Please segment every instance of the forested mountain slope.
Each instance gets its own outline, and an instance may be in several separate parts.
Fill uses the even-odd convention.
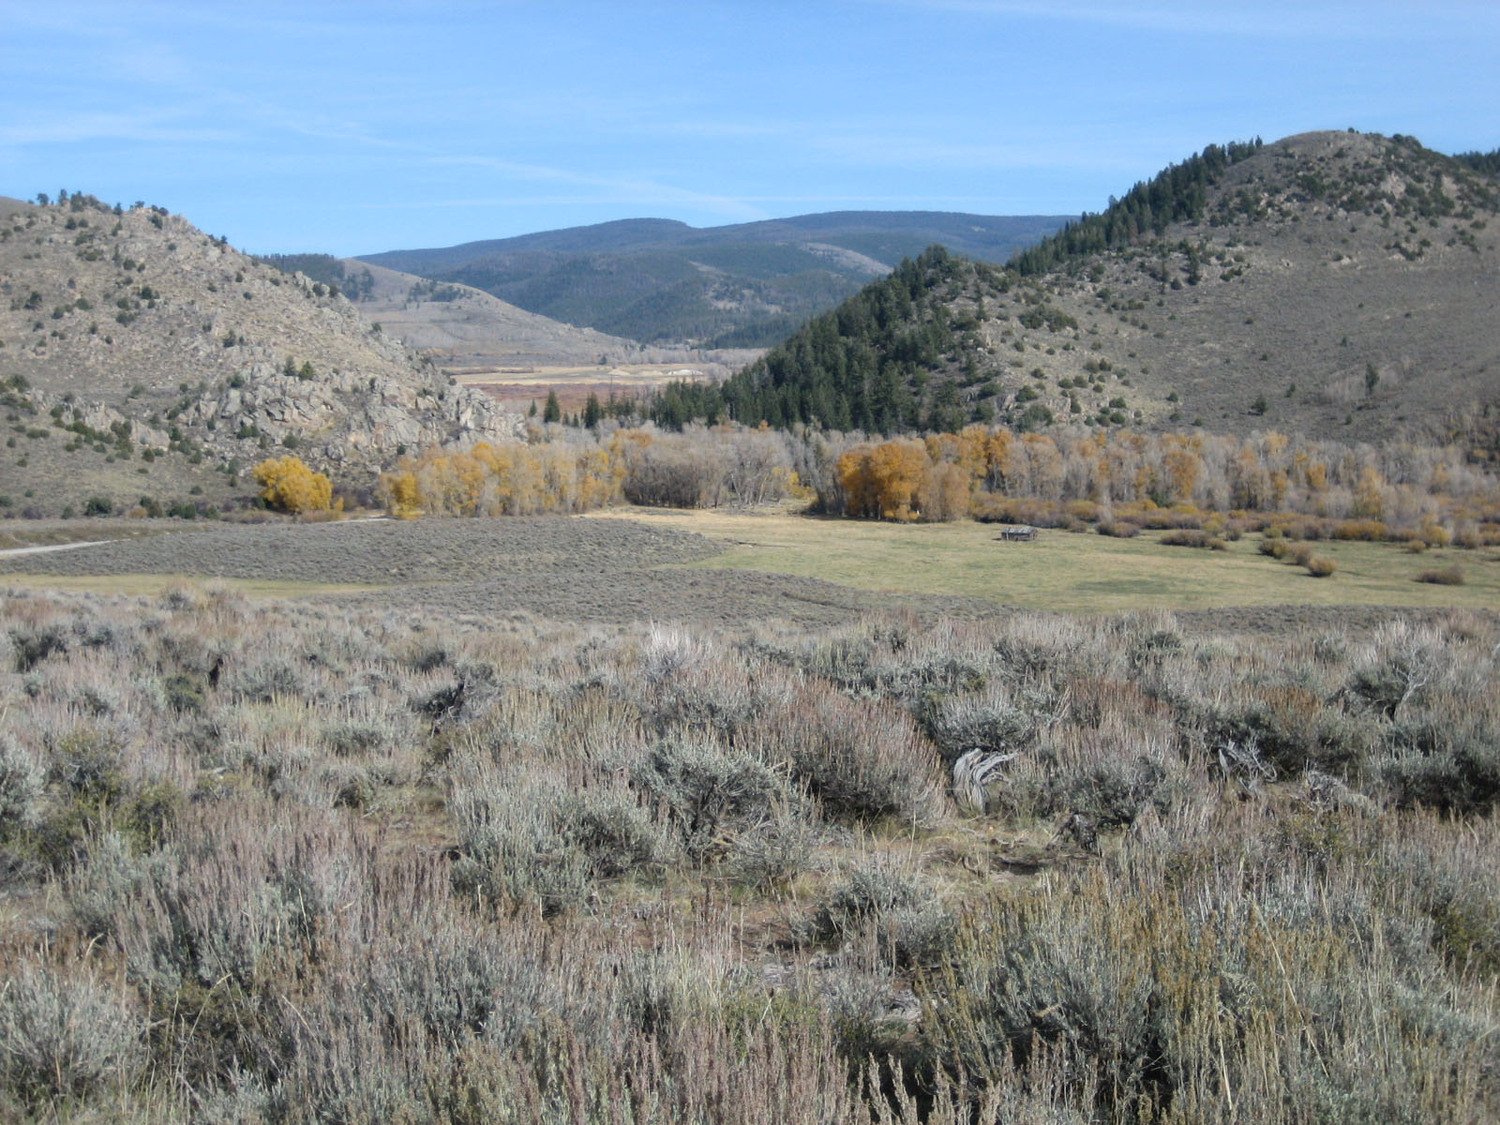
[[[1344,438],[1374,437],[1402,430],[1483,430],[1500,402],[1500,191],[1482,153],[1454,159],[1425,149],[1413,138],[1320,131],[1275,142],[1212,146],[1014,257],[1005,269],[932,249],[806,327],[723,387],[723,406],[740,421],[812,422],[836,428],[953,429],[969,421],[1002,421],[1025,429],[1069,422],[1095,426],[1203,427],[1224,431],[1276,428]]]

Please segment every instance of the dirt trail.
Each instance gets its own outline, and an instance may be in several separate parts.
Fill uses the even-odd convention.
[[[107,544],[117,540],[98,540],[71,543],[14,548],[0,549],[0,558],[64,551]]]

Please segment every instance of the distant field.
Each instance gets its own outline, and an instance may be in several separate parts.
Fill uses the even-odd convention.
[[[596,394],[601,402],[606,402],[612,392],[621,398],[634,397],[672,381],[699,381],[727,371],[722,363],[691,365],[679,363],[655,364],[503,367],[490,369],[453,370],[459,384],[484,391],[511,409],[525,410],[531,402],[543,403],[550,392],[555,392],[564,411],[572,413],[582,409],[590,393]]]
[[[1431,551],[1417,556],[1390,545],[1323,542],[1316,550],[1337,560],[1339,572],[1324,580],[1260,555],[1253,535],[1219,552],[1165,546],[1152,534],[1130,540],[1046,530],[1031,544],[998,543],[994,524],[911,525],[813,518],[787,513],[741,513],[623,508],[584,517],[355,521],[328,524],[178,525],[148,521],[68,521],[72,538],[118,540],[77,550],[0,559],[0,584],[124,594],[155,593],[184,578],[220,580],[250,595],[316,598],[411,609],[421,606],[493,620],[518,612],[559,620],[614,622],[671,620],[743,623],[779,618],[821,627],[892,607],[973,619],[1021,609],[1087,613],[1158,609],[1197,613],[1203,623],[1267,630],[1366,617],[1373,607],[1500,609],[1500,551]],[[1418,584],[1418,572],[1460,566],[1463,586]],[[122,532],[160,526],[164,533],[122,540]]]
[[[1123,541],[1093,534],[1044,531],[1035,543],[1001,543],[997,526],[970,522],[907,525],[866,521],[813,519],[800,515],[618,509],[588,517],[595,519],[633,518],[696,533],[725,544],[723,553],[691,562],[694,567],[742,569],[809,577],[868,591],[973,598],[1028,609],[1089,612],[1283,605],[1500,608],[1500,551],[1435,550],[1417,556],[1390,544],[1318,543],[1315,552],[1336,559],[1339,570],[1323,580],[1257,553],[1258,536],[1248,536],[1221,552],[1165,546],[1154,533]],[[1463,586],[1434,586],[1415,581],[1418,572],[1457,564],[1465,575]]]
[[[575,383],[616,383],[623,388],[652,385],[674,379],[694,378],[699,369],[681,363],[616,366],[592,365],[558,366],[523,366],[460,370],[453,372],[459,383],[470,386],[548,386]]]

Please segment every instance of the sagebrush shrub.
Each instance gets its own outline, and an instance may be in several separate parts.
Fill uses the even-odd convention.
[[[592,889],[592,870],[586,853],[571,841],[556,819],[558,795],[534,787],[509,798],[491,794],[479,799],[457,796],[452,804],[458,818],[462,855],[451,872],[456,891],[492,905],[537,902],[547,917],[581,906]]]
[[[800,687],[778,702],[747,735],[746,741],[764,761],[788,769],[793,779],[820,801],[826,814],[837,820],[864,821],[893,817],[922,825],[940,814],[945,783],[937,754],[903,711],[882,702],[859,703],[809,687]]]
[[[1500,796],[1500,723],[1482,711],[1472,710],[1462,714],[1438,716],[1425,714],[1397,721],[1389,732],[1386,753],[1379,772],[1400,804],[1476,812],[1490,808]]]
[[[68,647],[67,635],[58,625],[41,625],[11,631],[10,638],[15,672],[27,673],[52,655],[66,652]]]
[[[79,928],[91,937],[113,936],[124,911],[134,896],[141,894],[151,878],[148,861],[134,852],[125,838],[117,831],[103,830],[86,842],[73,867],[64,877],[62,883],[65,898]]]
[[[1353,695],[1393,719],[1402,707],[1432,691],[1447,675],[1452,663],[1452,655],[1441,635],[1429,627],[1412,625],[1400,619],[1378,628],[1373,640],[1356,661],[1346,686]]]
[[[664,808],[689,857],[700,863],[728,848],[728,834],[767,815],[776,797],[785,789],[780,779],[760,761],[748,755],[720,749],[706,742],[672,739],[657,742],[632,771],[632,783],[649,801]]]
[[[113,726],[81,722],[60,735],[50,748],[50,774],[52,778],[81,800],[97,803],[114,802],[121,796],[125,789],[124,760],[126,745],[123,732]]]
[[[0,732],[0,843],[16,836],[35,823],[39,815],[39,806],[44,784],[44,773],[38,762],[14,738]]]
[[[943,698],[930,704],[923,719],[923,726],[949,766],[964,754],[974,750],[990,752],[1014,752],[1034,743],[1041,732],[1055,717],[1044,710],[1048,702],[1034,693],[1019,693],[1016,697],[1005,691],[991,691],[980,697],[969,695]]]
[[[145,1059],[142,1047],[143,1022],[118,989],[107,982],[98,971],[82,963],[66,968],[27,960],[13,968],[0,991],[0,1085],[24,1106],[43,1112],[67,1099],[86,1099],[113,1085],[129,1085]]]
[[[911,873],[888,861],[874,859],[859,864],[848,871],[842,879],[830,888],[816,907],[813,917],[813,932],[820,937],[833,937],[846,934],[867,920],[887,915],[899,910],[916,908],[922,904],[926,896],[920,881]]]
[[[747,826],[733,838],[728,859],[730,873],[740,884],[759,889],[773,889],[785,886],[812,867],[815,850],[822,836],[806,802],[779,799],[773,805],[768,816]]]

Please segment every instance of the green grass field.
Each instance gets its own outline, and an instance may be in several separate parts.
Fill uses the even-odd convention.
[[[614,509],[589,518],[635,518],[701,534],[725,544],[724,554],[687,564],[698,568],[737,568],[818,578],[864,590],[976,597],[1023,608],[1088,612],[1296,604],[1500,608],[1500,551],[1432,550],[1416,556],[1396,545],[1334,542],[1315,544],[1315,553],[1335,558],[1339,571],[1329,578],[1315,579],[1304,570],[1258,554],[1259,536],[1247,536],[1222,552],[1166,546],[1151,532],[1129,541],[1046,529],[1034,543],[999,543],[997,526],[966,521],[947,524],[902,524],[815,518],[791,514]],[[1464,586],[1439,586],[1416,582],[1418,572],[1456,564],[1464,570]]]
[[[844,587],[856,601],[880,605],[879,595],[958,597],[1017,608],[1086,613],[1145,609],[1208,610],[1224,607],[1331,606],[1500,609],[1500,551],[1444,549],[1415,554],[1391,544],[1327,542],[1313,548],[1337,562],[1336,574],[1322,579],[1258,553],[1259,535],[1249,535],[1220,552],[1163,545],[1155,532],[1130,540],[1045,529],[1034,543],[1001,543],[996,524],[906,524],[815,518],[783,511],[737,512],[618,508],[577,519],[424,520],[411,523],[203,528],[12,561],[0,584],[124,594],[154,594],[187,576],[221,581],[250,596],[314,598],[430,586],[461,590],[508,581],[506,592],[470,607],[477,613],[513,603],[567,618],[580,594],[580,575],[589,588],[609,589],[630,604],[632,619],[683,607],[662,603],[666,572],[681,567],[713,574],[716,598],[735,598],[732,572],[784,577],[786,588],[752,610],[758,618],[796,598],[789,582],[814,579]],[[1465,583],[1452,586],[1419,583],[1416,575],[1457,565]],[[73,538],[117,538],[117,528],[78,521]]]

